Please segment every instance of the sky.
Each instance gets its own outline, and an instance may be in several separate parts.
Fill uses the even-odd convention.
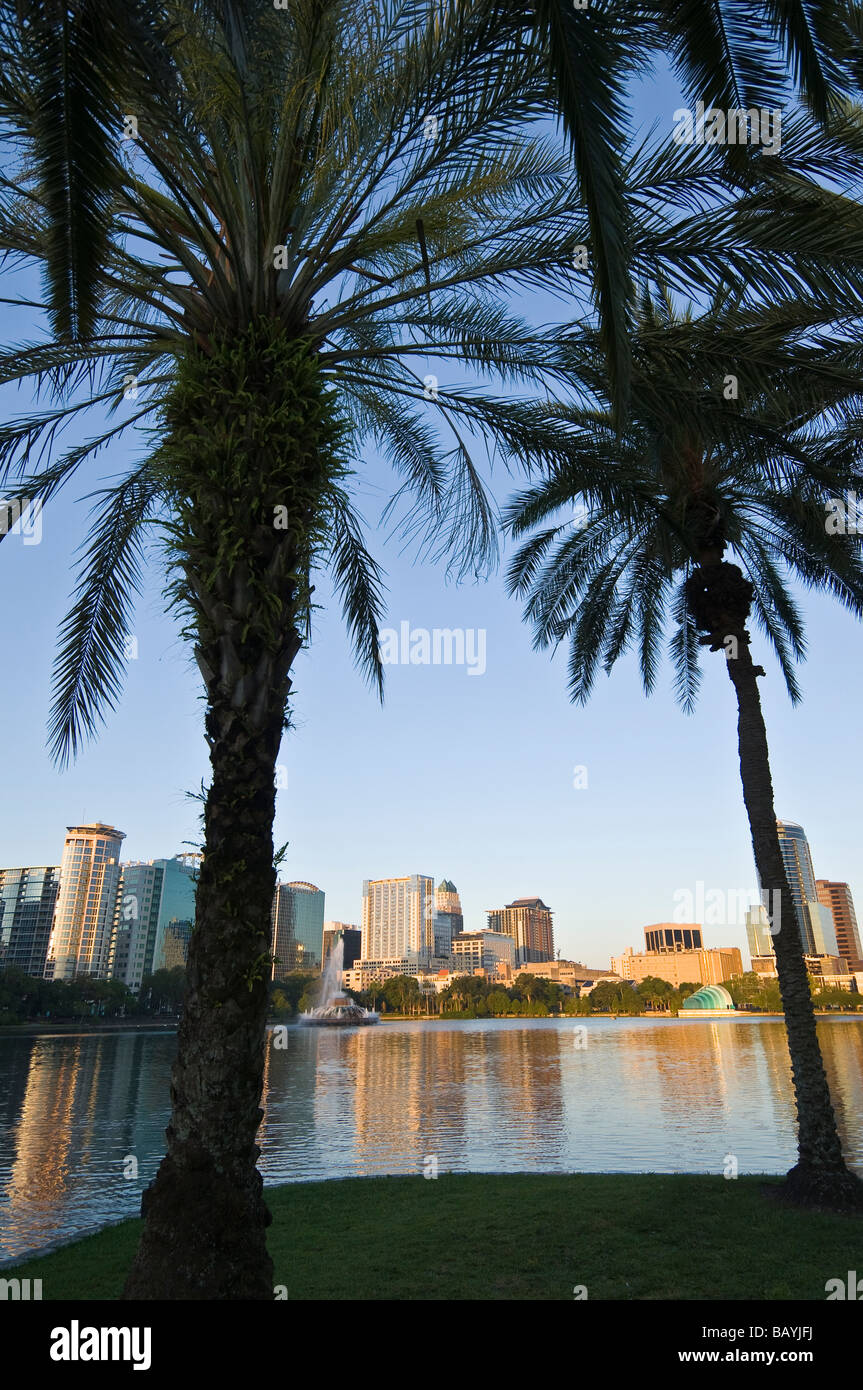
[[[387,626],[485,632],[485,671],[471,675],[466,665],[389,665],[383,706],[355,669],[337,604],[320,583],[311,645],[294,666],[293,728],[283,742],[274,839],[288,847],[282,878],[312,881],[326,892],[325,918],[360,923],[363,879],[423,873],[456,882],[469,931],[485,927],[485,909],[537,894],[554,910],[555,944],[561,955],[601,969],[628,945],[642,950],[644,926],[680,918],[688,894],[726,894],[726,921],[705,925],[706,945],[747,945],[737,895],[757,885],[739,778],[734,697],[722,653],[705,655],[702,693],[694,716],[685,716],[674,701],[668,667],[651,699],[644,698],[634,660],[623,658],[610,677],[600,676],[587,707],[572,706],[567,698],[565,654],[535,653],[517,603],[505,596],[502,567],[488,582],[458,586],[376,528],[370,545],[387,572]],[[120,703],[99,736],[66,772],[52,764],[46,745],[52,662],[91,502],[82,498],[128,465],[135,448],[123,444],[99,456],[78,482],[45,510],[38,546],[11,535],[0,545],[0,726],[0,866],[59,863],[67,824],[102,819],[125,831],[124,860],[171,856],[200,839],[198,792],[208,773],[199,675],[164,608],[159,570],[151,568],[133,627],[138,646]],[[846,612],[822,597],[803,596],[810,652],[800,672],[804,701],[792,709],[777,667],[756,630],[752,650],[769,672],[760,683],[771,750],[777,815],[805,826],[817,876],[847,880],[862,907],[860,794],[854,757],[863,661],[862,632]],[[679,96],[667,74],[639,94],[638,119],[671,131]],[[389,497],[387,470],[373,454],[364,459],[361,497],[372,520]],[[4,418],[28,410],[27,395],[5,389],[0,400]],[[8,334],[35,338],[35,326],[16,310]],[[493,482],[498,501],[505,501],[515,481],[500,473]],[[13,276],[6,276],[0,294],[13,294]]]

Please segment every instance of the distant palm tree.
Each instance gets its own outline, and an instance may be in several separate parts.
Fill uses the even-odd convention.
[[[801,302],[747,308],[720,298],[700,317],[678,316],[667,292],[644,293],[634,343],[632,424],[622,437],[614,431],[595,334],[574,335],[562,349],[575,376],[593,395],[584,406],[563,409],[573,431],[578,460],[548,467],[543,478],[513,499],[507,518],[515,536],[542,527],[523,544],[510,564],[509,590],[524,596],[537,647],[569,643],[569,690],[574,701],[587,701],[600,666],[606,671],[634,644],[646,693],[655,687],[667,625],[679,699],[691,711],[699,685],[698,646],[722,652],[736,693],[741,777],[759,880],[774,907],[773,935],[797,1104],[800,1157],[783,1184],[784,1195],[803,1204],[863,1208],[863,1183],[845,1167],[820,1051],[801,938],[781,854],[757,678],[765,672],[752,662],[748,624],[753,615],[776,652],[792,701],[801,697],[791,660],[804,652],[803,624],[788,580],[835,594],[853,613],[863,617],[863,563],[855,539],[827,534],[825,504],[860,478],[860,450],[840,427],[844,411],[856,417],[860,405],[861,355],[859,346],[821,331],[811,305]]]

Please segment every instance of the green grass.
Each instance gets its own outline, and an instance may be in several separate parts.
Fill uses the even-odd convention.
[[[395,1177],[292,1184],[266,1190],[274,1221],[268,1237],[277,1283],[287,1286],[289,1299],[374,1299],[569,1300],[575,1285],[586,1285],[589,1299],[825,1299],[825,1281],[863,1267],[863,1218],[788,1209],[763,1197],[764,1179],[677,1175],[442,1175],[437,1179]],[[116,1299],[140,1232],[141,1222],[134,1219],[0,1274],[4,1277],[42,1278],[44,1300]]]

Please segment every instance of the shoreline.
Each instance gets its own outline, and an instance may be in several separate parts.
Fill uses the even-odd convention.
[[[60,1021],[44,1020],[25,1023],[0,1025],[0,1036],[64,1035],[117,1032],[176,1032],[179,1021],[175,1019],[162,1022],[155,1020],[148,1021],[115,1019],[96,1021]]]
[[[179,1025],[178,1019],[162,1022],[118,1019],[99,1021],[47,1021],[0,1025],[0,1038],[18,1036],[69,1036],[85,1034],[124,1033],[176,1033]],[[411,1022],[434,1023],[449,1022],[468,1023],[561,1022],[582,1024],[591,1019],[628,1020],[647,1022],[664,1021],[686,1021],[686,1013],[674,1014],[669,1013],[562,1015],[533,1016],[524,1015],[478,1016],[471,1018],[457,1018],[447,1014],[419,1015],[382,1014],[379,1022]],[[742,1018],[784,1019],[784,1013],[746,1010],[714,1015],[710,1021],[724,1018],[736,1020]],[[856,1009],[842,1010],[815,1010],[815,1018],[863,1018],[863,1012]],[[267,1019],[267,1029],[279,1026],[298,1026],[299,1018]],[[707,1021],[703,1017],[689,1021]]]

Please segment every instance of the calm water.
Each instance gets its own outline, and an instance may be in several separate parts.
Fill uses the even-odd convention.
[[[392,1173],[421,1173],[426,1156],[436,1155],[440,1171],[585,1171],[722,1172],[725,1154],[736,1154],[740,1172],[781,1172],[794,1162],[794,1116],[783,1024],[777,1019],[585,1020],[587,1047],[577,1048],[573,1021],[531,1020],[394,1023],[345,1032],[289,1028],[287,1049],[268,1048],[261,1166],[267,1182]],[[163,1151],[174,1035],[138,1033],[0,1039],[0,1259],[40,1247],[121,1216],[137,1214],[141,1191],[154,1175]],[[819,1033],[847,1157],[863,1173],[863,1018],[820,1020]],[[129,1155],[138,1159],[138,1179],[123,1177]]]

